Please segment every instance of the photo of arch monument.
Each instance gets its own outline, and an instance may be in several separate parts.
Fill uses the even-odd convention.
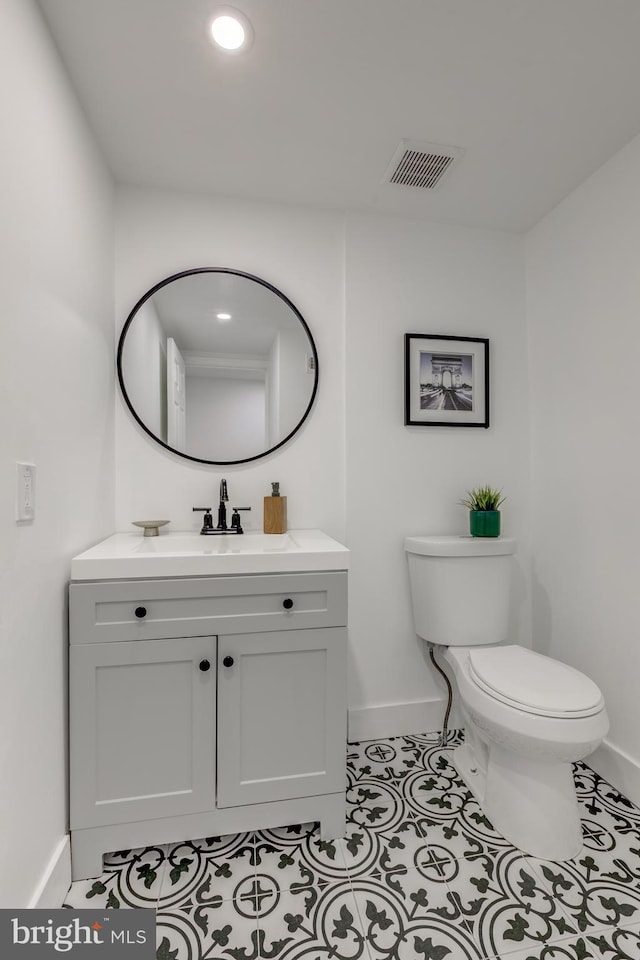
[[[419,376],[419,404],[421,410],[473,411],[473,354],[437,353],[420,351]]]
[[[405,412],[404,421],[406,426],[469,427],[489,428],[489,340],[485,338],[417,333],[406,333],[404,339],[404,364]]]

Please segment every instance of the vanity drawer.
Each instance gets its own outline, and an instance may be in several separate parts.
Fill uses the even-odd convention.
[[[322,627],[343,626],[347,621],[347,572],[337,572],[183,579],[74,582],[70,585],[70,644],[199,636]]]

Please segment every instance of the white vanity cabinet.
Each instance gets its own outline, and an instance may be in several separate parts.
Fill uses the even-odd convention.
[[[70,588],[70,811],[73,879],[99,875],[104,852],[319,819],[325,838],[343,834],[345,810],[346,702],[346,570],[280,574],[90,581],[72,581]]]
[[[211,637],[178,639],[72,644],[70,651],[71,775],[71,820],[73,829],[106,825],[132,820],[178,815],[210,808],[215,794],[216,700],[215,685],[216,640]]]
[[[339,628],[331,628],[219,637],[218,711],[218,772],[217,801],[219,808],[322,794],[344,789],[346,737],[344,707],[346,666],[344,632]]]

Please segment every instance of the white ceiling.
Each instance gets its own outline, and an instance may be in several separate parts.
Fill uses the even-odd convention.
[[[286,302],[269,287],[246,277],[220,272],[208,271],[182,277],[162,287],[151,299],[166,334],[175,338],[181,350],[199,353],[268,355],[277,333],[302,330],[297,317]],[[216,318],[217,312],[229,312],[232,318],[230,322],[221,324]],[[301,332],[300,339],[302,350],[308,342],[306,334]]]
[[[39,0],[77,91],[117,181],[205,192],[220,196],[309,204],[325,207],[426,218],[456,224],[525,231],[640,131],[640,0],[232,0],[252,21],[256,40],[248,53],[228,57],[214,50],[205,31],[215,0]],[[463,147],[466,154],[438,190],[428,191],[384,183],[385,171],[402,138]]]

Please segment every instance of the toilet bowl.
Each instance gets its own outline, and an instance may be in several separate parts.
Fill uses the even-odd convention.
[[[588,756],[597,747],[609,728],[603,698],[596,684],[577,670],[518,646],[507,645],[496,647],[448,648],[444,657],[453,670],[467,731],[465,742],[452,753],[454,765],[496,829],[520,849],[541,859],[562,860],[573,858],[582,848],[581,827],[571,764]]]
[[[444,659],[452,671],[465,728],[465,742],[452,753],[454,765],[497,831],[521,850],[541,859],[566,860],[578,855],[583,843],[571,764],[588,756],[599,744],[609,728],[603,696],[594,681],[570,666],[508,642],[508,602],[514,540],[498,538],[487,542],[471,537],[411,537],[404,540],[408,557],[413,611],[416,633],[430,644],[443,647]]]

